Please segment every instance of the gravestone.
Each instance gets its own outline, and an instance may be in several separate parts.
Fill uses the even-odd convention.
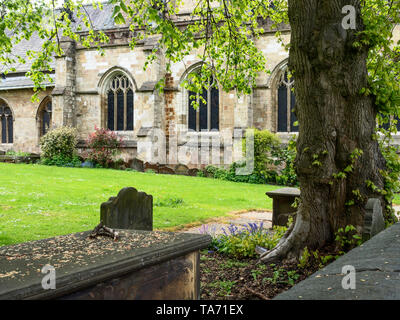
[[[144,171],[144,165],[143,161],[140,160],[136,158],[135,158],[133,159],[132,159],[130,164],[130,168],[137,171],[142,172]]]
[[[363,240],[364,242],[380,232],[385,229],[385,223],[382,211],[382,205],[380,200],[376,198],[370,198],[367,203],[365,207],[366,211],[364,219]]]
[[[147,162],[144,165],[144,172],[146,172],[150,170],[156,172],[154,173],[158,173],[159,166],[156,164],[154,164]]]
[[[145,230],[152,231],[153,225],[153,197],[143,192],[139,192],[134,188],[129,187],[121,189],[117,196],[118,197],[111,197],[108,201],[101,204],[100,213],[100,219],[104,225],[111,228],[120,229]]]
[[[197,176],[197,175],[200,170],[196,168],[192,168],[188,170],[188,175],[191,176]]]
[[[179,175],[188,175],[188,172],[189,170],[187,166],[183,164],[177,164],[175,167],[175,173]]]
[[[158,173],[163,174],[175,174],[175,173],[173,169],[167,166],[160,166],[158,169]]]
[[[199,251],[208,247],[212,239],[209,235],[155,231],[119,230],[118,240],[101,236],[90,238],[91,231],[82,232],[14,245],[0,247],[0,300],[41,299],[86,300],[165,300],[200,299],[200,258]],[[54,268],[54,288],[49,286],[52,273],[42,273],[46,265]],[[42,281],[47,278],[46,288]]]

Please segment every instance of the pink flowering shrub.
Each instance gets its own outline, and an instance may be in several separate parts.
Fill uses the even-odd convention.
[[[116,155],[121,151],[119,150],[123,145],[122,138],[117,136],[117,134],[111,130],[100,128],[95,127],[95,131],[88,136],[87,143],[88,149],[84,155],[85,159],[89,160],[94,163],[96,163],[104,167],[109,167],[113,160],[115,155]]]

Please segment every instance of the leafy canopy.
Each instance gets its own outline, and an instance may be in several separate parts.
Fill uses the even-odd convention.
[[[180,11],[184,0],[109,0],[114,6],[113,16],[116,23],[126,25],[134,34],[130,45],[133,49],[139,40],[152,37],[157,43],[143,67],[147,68],[160,53],[165,57],[167,72],[171,72],[172,66],[194,52],[203,63],[200,72],[192,73],[190,79],[183,85],[195,92],[201,92],[211,74],[224,90],[235,89],[238,94],[244,93],[248,94],[255,85],[257,75],[262,71],[268,71],[265,66],[266,58],[256,43],[265,30],[264,25],[276,32],[277,37],[282,41],[280,31],[281,27],[288,23],[288,1],[281,0],[194,0],[194,7],[189,17],[190,23],[174,23],[177,21],[184,22]],[[47,71],[51,71],[50,63],[53,56],[63,54],[59,44],[62,37],[69,37],[86,47],[95,46],[101,51],[101,45],[109,40],[107,36],[93,25],[84,0],[64,0],[63,6],[57,8],[55,0],[0,0],[0,71],[4,74],[14,70],[17,64],[24,64],[30,59],[31,67],[27,74],[33,80],[36,90],[42,88],[42,83],[46,80],[51,80]],[[369,46],[369,54],[368,61],[369,85],[360,94],[374,95],[379,114],[378,122],[387,121],[387,115],[399,115],[400,95],[400,44],[393,42],[393,30],[400,22],[400,0],[362,0],[362,18],[365,25],[365,29],[353,46]],[[20,42],[31,39],[35,35],[43,40],[42,48],[36,51],[28,50],[25,55],[14,54],[13,47]],[[92,4],[95,8],[102,9],[104,5],[93,0]],[[390,132],[395,130],[393,125]]]

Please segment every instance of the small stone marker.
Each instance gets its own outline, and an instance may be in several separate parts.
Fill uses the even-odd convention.
[[[101,204],[100,213],[100,219],[104,225],[111,228],[120,229],[143,230],[152,231],[153,227],[153,197],[143,192],[139,192],[133,187],[122,188],[116,197],[111,197],[108,201]]]
[[[175,173],[179,175],[188,175],[189,168],[186,165],[182,164],[177,164],[175,167]]]
[[[370,198],[367,203],[365,207],[366,211],[364,219],[363,241],[365,241],[369,239],[385,229],[385,223],[382,211],[382,205],[380,200],[376,198]]]
[[[143,161],[139,160],[141,159],[134,158],[130,163],[130,168],[137,171],[142,172],[144,171],[144,165]]]

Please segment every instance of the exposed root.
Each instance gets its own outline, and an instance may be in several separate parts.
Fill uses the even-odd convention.
[[[264,263],[272,263],[280,261],[286,259],[299,258],[302,249],[306,246],[305,242],[308,237],[307,236],[310,230],[309,222],[303,220],[299,213],[295,222],[292,226],[281,239],[275,248],[271,250],[266,252],[260,256],[260,261]]]

